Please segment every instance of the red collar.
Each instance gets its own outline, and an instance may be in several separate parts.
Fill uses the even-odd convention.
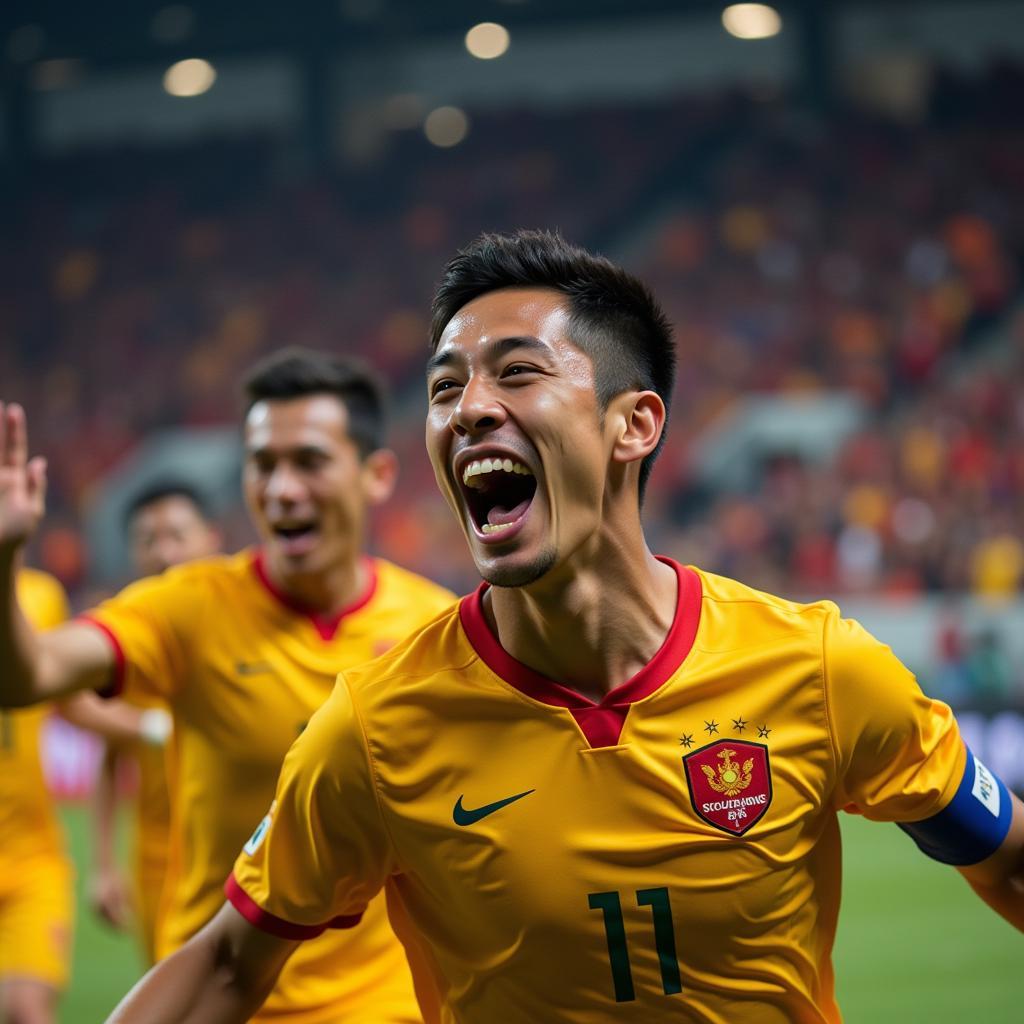
[[[616,745],[630,705],[653,693],[674,674],[691,650],[699,623],[702,593],[700,579],[694,571],[668,558],[658,558],[676,571],[678,582],[678,595],[675,616],[664,641],[649,663],[632,677],[612,690],[600,702],[595,702],[569,687],[549,679],[520,662],[507,653],[489,628],[483,611],[482,600],[488,585],[484,583],[459,603],[460,622],[471,644],[483,662],[507,683],[533,699],[549,705],[569,709],[592,747]]]
[[[332,615],[326,615],[312,611],[282,591],[271,579],[267,570],[263,549],[256,549],[252,561],[253,570],[258,580],[275,600],[289,610],[309,620],[323,640],[329,641],[334,638],[343,620],[368,604],[376,591],[378,582],[377,568],[374,560],[364,556],[363,563],[367,573],[367,584],[362,594],[353,602]]]

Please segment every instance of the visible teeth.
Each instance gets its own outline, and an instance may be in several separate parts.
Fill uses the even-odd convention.
[[[465,467],[463,474],[463,482],[468,485],[472,478],[499,471],[521,475],[533,475],[526,466],[509,458],[501,459],[494,459],[487,458],[480,460],[475,460]]]
[[[509,529],[515,523],[507,523],[505,524],[484,524],[481,529],[484,534],[491,534]]]

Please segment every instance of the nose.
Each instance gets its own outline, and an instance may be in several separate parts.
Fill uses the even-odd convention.
[[[266,498],[287,505],[295,504],[302,500],[305,492],[301,475],[295,468],[285,461],[281,461],[276,464],[266,480],[265,491]]]
[[[500,402],[486,379],[474,376],[467,381],[452,416],[451,425],[454,432],[460,436],[474,435],[496,429],[506,421],[507,415],[505,408]]]

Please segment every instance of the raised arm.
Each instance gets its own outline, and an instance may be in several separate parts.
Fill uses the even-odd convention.
[[[6,670],[0,674],[0,707],[16,707],[36,703],[83,689],[101,688],[108,683],[115,664],[115,654],[109,643],[97,630],[83,623],[69,623],[45,634],[37,634],[26,620],[18,604],[15,584],[23,547],[36,530],[45,509],[46,471],[43,458],[28,459],[26,418],[21,406],[0,404],[0,662]]]
[[[108,1019],[107,1024],[243,1024],[260,1007],[270,992],[284,963],[300,943],[295,940],[278,938],[258,929],[247,921],[228,903],[217,915],[181,949],[152,968],[123,1000]]]

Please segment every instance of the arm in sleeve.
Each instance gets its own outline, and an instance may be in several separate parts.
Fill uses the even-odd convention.
[[[825,623],[823,646],[823,667],[838,770],[835,798],[839,807],[877,821],[918,822],[937,813],[952,800],[964,774],[967,754],[950,707],[924,696],[911,672],[895,656],[890,649],[869,635],[858,623],[840,618],[834,609]]]
[[[394,869],[393,848],[382,817],[363,734],[352,698],[342,675],[327,702],[318,710],[286,756],[271,810],[245,846],[224,888],[229,900],[249,922],[283,938],[311,938],[330,927],[350,927],[358,922],[369,900],[380,890]]]
[[[132,584],[110,599],[78,618],[77,623],[86,624],[104,639],[114,659],[114,673],[110,685],[100,691],[102,696],[138,695],[169,700],[186,684],[188,666],[188,653],[192,631],[199,628],[209,628],[209,622],[203,624],[205,590],[202,579],[194,567],[184,566]]]
[[[965,747],[949,707],[924,695],[909,672],[890,651],[854,623],[834,616],[825,628],[825,673],[839,772],[836,801],[846,809],[876,820],[897,822],[930,858],[955,865],[985,902],[1018,928],[1024,930],[1024,804]]]

